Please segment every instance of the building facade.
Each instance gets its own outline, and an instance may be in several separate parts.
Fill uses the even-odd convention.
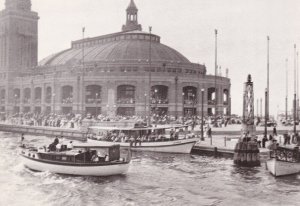
[[[220,115],[229,115],[231,102],[230,97],[230,79],[227,77],[207,75],[207,71],[205,65],[193,63],[177,51],[161,43],[158,35],[142,31],[142,27],[138,22],[138,10],[133,0],[130,3],[126,11],[126,22],[121,32],[90,38],[85,38],[71,42],[71,47],[48,57],[38,63],[38,16],[36,12],[31,11],[31,0],[6,0],[5,8],[0,14],[0,100],[0,108],[2,112],[7,112],[11,114],[20,112],[25,113],[29,112],[40,113],[83,113],[114,115],[147,115],[151,104],[151,111],[157,114],[186,115],[200,114],[202,106],[202,95],[203,97],[204,115],[212,115],[216,112]]]

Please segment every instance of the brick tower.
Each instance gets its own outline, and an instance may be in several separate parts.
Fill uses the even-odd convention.
[[[9,72],[23,71],[27,68],[33,67],[37,65],[38,57],[38,20],[39,18],[36,12],[31,11],[31,0],[6,0],[5,5],[5,9],[0,12],[0,71],[11,71]]]

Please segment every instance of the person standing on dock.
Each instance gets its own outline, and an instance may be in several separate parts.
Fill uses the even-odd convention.
[[[277,136],[277,130],[275,125],[273,128],[273,135],[274,137]]]
[[[212,138],[212,132],[211,127],[209,127],[207,132],[208,136],[208,138]]]
[[[21,147],[23,147],[24,149],[25,145],[24,142],[25,138],[24,137],[24,133],[22,133],[21,136],[21,145],[20,143]]]

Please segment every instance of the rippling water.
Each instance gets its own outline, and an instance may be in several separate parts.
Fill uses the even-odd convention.
[[[133,153],[133,160],[127,175],[104,178],[94,177],[78,177],[52,174],[45,172],[34,172],[24,168],[18,154],[18,148],[19,135],[4,133],[0,133],[1,140],[0,145],[0,206],[13,205],[48,206],[86,205],[90,206],[109,205],[196,205],[260,205],[300,205],[300,175],[291,176],[282,178],[275,178],[266,171],[264,166],[255,168],[242,168],[234,167],[231,159],[215,159],[211,157],[188,155],[145,153]],[[45,137],[30,137],[25,138],[32,144],[47,144],[53,140]]]

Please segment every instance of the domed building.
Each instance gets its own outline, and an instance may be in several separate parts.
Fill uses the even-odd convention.
[[[226,77],[208,75],[205,65],[192,63],[187,58],[177,51],[161,43],[160,36],[147,32],[142,31],[142,27],[138,22],[138,10],[133,0],[130,3],[127,9],[126,23],[122,27],[122,31],[116,33],[73,41],[70,48],[47,57],[38,63],[37,59],[38,31],[38,13],[31,11],[31,0],[6,0],[6,7],[0,14],[0,110],[11,113],[26,112],[45,113],[68,113],[118,115],[146,115],[150,104],[152,112],[157,114],[186,115],[200,114],[203,99],[204,113],[210,115],[214,114],[216,109],[217,114],[230,115],[230,79]]]

